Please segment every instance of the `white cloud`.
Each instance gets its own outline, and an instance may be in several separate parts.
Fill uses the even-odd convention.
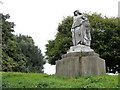
[[[47,63],[44,65],[44,73],[48,74],[49,75],[55,74],[56,70],[56,65],[51,65]]]

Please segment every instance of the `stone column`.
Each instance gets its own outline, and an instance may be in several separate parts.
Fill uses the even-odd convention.
[[[118,18],[120,18],[120,0],[118,3]]]

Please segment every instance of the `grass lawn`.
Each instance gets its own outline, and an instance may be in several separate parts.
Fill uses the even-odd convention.
[[[49,75],[41,73],[28,73],[12,72],[2,72],[2,87],[5,88],[118,88],[118,76],[102,75],[98,76],[90,75],[91,76],[78,77],[78,76],[74,78],[62,77],[53,75]]]

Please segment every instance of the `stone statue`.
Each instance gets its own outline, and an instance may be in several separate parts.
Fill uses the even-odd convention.
[[[90,47],[91,38],[90,31],[90,27],[89,20],[81,13],[77,10],[74,12],[73,24],[71,29],[72,35],[73,45],[76,46],[80,44],[81,45],[89,46]]]
[[[90,48],[90,43],[91,39],[90,32],[90,25],[88,19],[77,10],[74,13],[74,18],[72,28],[71,27],[73,42],[74,46],[71,46],[69,50],[68,49],[67,54],[62,55],[62,59],[57,61],[56,62],[56,75],[59,76],[67,76],[71,78],[75,77],[76,76],[81,76],[94,75],[98,75],[105,74],[106,72],[105,60],[99,57],[99,54],[95,53],[93,49]]]

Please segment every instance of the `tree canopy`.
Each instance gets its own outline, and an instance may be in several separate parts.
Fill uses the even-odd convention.
[[[15,31],[13,29],[15,25],[13,22],[9,22],[6,20],[10,18],[11,17],[7,14],[8,15],[2,15],[1,13],[2,18],[1,16],[2,20],[2,70],[4,71],[8,71],[19,70],[16,68],[18,65],[18,64],[16,60],[14,60],[14,57],[17,51],[17,44],[18,44],[15,40],[15,38],[13,34],[11,33]]]
[[[43,58],[44,58],[41,53],[41,50],[38,48],[39,47],[34,45],[34,41],[33,41],[32,37],[19,34],[21,35],[17,36],[16,35],[17,41],[19,43],[18,46],[19,50],[20,48],[20,52],[22,52],[22,53],[25,57],[27,72],[42,72],[43,66],[43,65],[45,62]]]
[[[34,42],[32,38],[33,37],[22,35],[15,35],[11,33],[14,32],[14,28],[15,24],[13,22],[9,22],[8,19],[10,18],[9,14],[6,15],[0,14],[2,21],[2,26],[1,24],[2,28],[2,69],[3,71],[7,71],[24,72],[43,72],[42,69],[43,69],[43,65],[45,62],[43,58],[44,58],[41,52],[41,50],[37,47],[39,46],[35,46]]]
[[[68,49],[69,49],[72,44],[73,46],[72,42],[72,38],[70,37],[72,37],[71,33],[70,29],[71,31],[72,21],[73,23],[73,18],[71,17],[66,17],[68,18],[64,18],[64,21],[63,19],[62,24],[59,24],[58,29],[58,34],[57,32],[55,40],[49,40],[47,45],[46,43],[46,50],[47,48],[46,54],[47,58],[49,61],[49,63],[54,65],[57,60],[61,59],[61,55],[66,53]]]

